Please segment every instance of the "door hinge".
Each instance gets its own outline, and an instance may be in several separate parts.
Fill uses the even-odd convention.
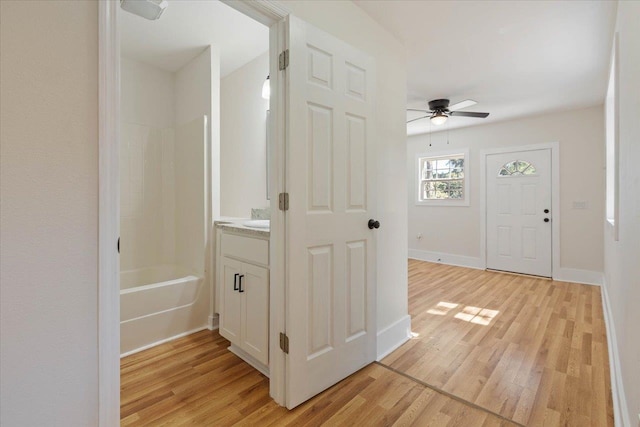
[[[289,194],[287,193],[280,193],[279,196],[279,209],[283,211],[287,211],[289,208]]]
[[[287,354],[289,354],[289,340],[288,336],[284,333],[281,332],[280,335],[280,347],[283,352]]]
[[[289,50],[287,49],[280,53],[279,58],[279,69],[280,71],[284,70],[288,67],[289,63]]]

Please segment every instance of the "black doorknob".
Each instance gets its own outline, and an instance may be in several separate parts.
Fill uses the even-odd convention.
[[[378,229],[380,226],[380,222],[373,219],[370,219],[368,222],[368,228],[371,229]]]
[[[551,220],[548,218],[544,218],[544,222],[548,222]]]
[[[546,214],[549,213],[549,209],[544,209],[544,213]]]

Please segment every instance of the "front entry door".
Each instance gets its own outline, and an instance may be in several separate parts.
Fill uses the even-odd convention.
[[[552,228],[551,223],[553,214],[551,186],[551,149],[545,149],[486,155],[486,196],[487,218],[486,225],[487,247],[487,268],[547,277],[552,276]]]
[[[286,215],[286,330],[289,340],[289,353],[286,359],[286,404],[289,409],[296,406],[375,360],[376,337],[375,318],[375,279],[376,265],[375,230],[368,227],[368,219],[375,219],[374,178],[376,165],[374,121],[375,63],[368,55],[290,15],[289,20],[289,64],[287,70],[287,145],[286,182],[290,205]]]

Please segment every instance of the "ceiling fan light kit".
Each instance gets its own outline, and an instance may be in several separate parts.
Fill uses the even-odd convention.
[[[449,116],[458,116],[480,118],[486,118],[490,113],[470,112],[457,111],[459,110],[476,104],[478,102],[471,100],[466,100],[449,106],[450,101],[447,99],[436,99],[428,102],[429,110],[412,109],[408,109],[408,111],[416,111],[428,114],[424,116],[406,121],[409,123],[426,118],[430,118],[431,123],[434,125],[440,125],[445,124]]]
[[[447,115],[442,112],[437,112],[432,115],[430,119],[432,124],[435,125],[440,125],[444,124],[447,120]]]

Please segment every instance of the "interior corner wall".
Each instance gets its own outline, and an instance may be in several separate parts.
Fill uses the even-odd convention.
[[[560,268],[574,269],[589,272],[598,277],[602,276],[604,259],[602,223],[604,219],[604,131],[603,106],[554,113],[434,133],[408,137],[407,161],[408,207],[409,217],[408,236],[410,255],[435,253],[480,266],[484,265],[480,257],[481,214],[480,210],[481,150],[558,142],[560,149],[560,211],[560,244]],[[456,207],[416,205],[416,155],[420,153],[438,152],[462,148],[469,148],[468,172],[470,176],[470,205]],[[572,202],[586,202],[586,209],[576,209]]]
[[[296,0],[286,2],[286,6],[295,15],[320,29],[337,37],[372,56],[375,60],[377,69],[376,94],[377,121],[375,125],[378,163],[376,169],[377,218],[382,227],[376,231],[377,253],[377,322],[378,334],[398,323],[408,319],[407,254],[406,125],[406,51],[403,45],[351,1],[336,1],[316,2]],[[387,350],[379,348],[378,354]]]
[[[56,1],[4,1],[0,2],[0,296],[0,373],[0,426],[94,426],[98,424],[98,145],[98,2]]]
[[[616,28],[619,39],[619,167],[619,240],[615,242],[611,227],[603,221],[605,229],[605,290],[608,302],[608,335],[612,342],[613,374],[614,390],[617,386],[618,402],[614,394],[614,403],[621,411],[621,418],[616,420],[616,426],[639,426],[640,402],[640,334],[637,329],[640,324],[640,311],[637,306],[640,301],[640,189],[640,108],[640,27],[640,2],[619,1]]]
[[[220,155],[223,160],[220,165],[221,215],[233,217],[250,217],[251,209],[268,207],[270,203],[266,197],[267,178],[266,171],[267,152],[266,141],[266,113],[269,108],[269,101],[262,98],[262,89],[265,79],[269,73],[269,53],[266,52],[223,78],[220,83],[221,95],[220,100],[221,134]]]

